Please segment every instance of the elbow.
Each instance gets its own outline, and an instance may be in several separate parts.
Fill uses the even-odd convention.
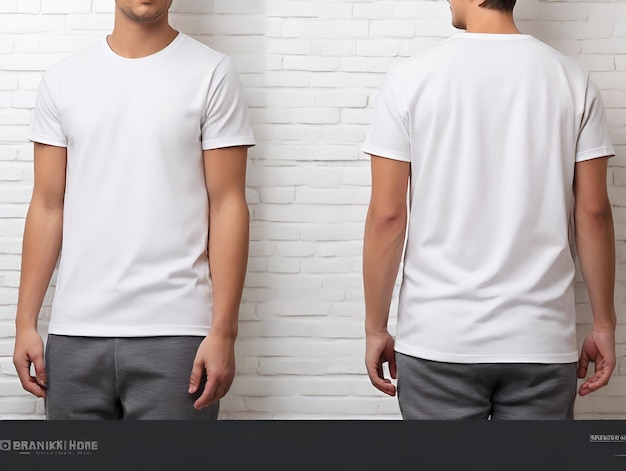
[[[578,229],[587,229],[591,230],[604,228],[613,224],[612,210],[610,202],[608,200],[591,204],[582,205],[575,207],[575,222]]]
[[[375,206],[370,207],[367,218],[369,227],[384,231],[396,229],[397,230],[402,230],[406,227],[407,215],[407,210],[406,205],[398,205],[394,206],[379,207]]]
[[[251,221],[251,217],[249,208],[246,203],[242,208],[242,218],[246,226],[249,226]]]
[[[233,195],[222,198],[215,198],[209,199],[209,213],[216,216],[221,215],[235,215],[239,218],[243,218],[249,221],[251,216],[247,201],[243,195]]]
[[[64,210],[64,199],[63,195],[56,195],[52,196],[48,195],[42,195],[34,192],[30,202],[29,208],[32,210],[37,210],[43,212],[47,214],[62,214]]]
[[[610,202],[608,200],[577,206],[575,210],[575,216],[577,220],[585,220],[590,222],[601,223],[609,221],[612,221],[612,210]]]

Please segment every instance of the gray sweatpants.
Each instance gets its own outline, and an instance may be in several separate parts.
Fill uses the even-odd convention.
[[[402,417],[406,420],[444,420],[467,419],[516,420],[572,420],[573,416],[577,382],[576,363],[555,364],[501,363],[468,364],[435,362],[396,353],[398,399]]]
[[[49,335],[46,347],[45,360],[47,373],[46,416],[48,420],[144,419],[149,420],[216,420],[219,412],[219,402],[199,411],[194,409],[193,403],[201,394],[204,382],[197,393],[192,395],[187,392],[193,362],[197,349],[203,338],[194,336],[112,338]]]

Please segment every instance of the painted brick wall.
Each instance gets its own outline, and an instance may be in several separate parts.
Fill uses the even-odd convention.
[[[399,419],[396,399],[385,397],[370,386],[363,365],[363,302],[361,278],[361,241],[369,194],[369,162],[359,151],[367,129],[376,92],[390,66],[454,34],[446,1],[292,0],[175,0],[172,9],[173,26],[232,57],[243,80],[258,143],[250,152],[248,195],[252,217],[250,263],[241,315],[240,336],[237,345],[238,373],[229,395],[223,400],[221,417],[232,419],[292,419],[296,418]],[[111,30],[114,0],[0,0],[0,418],[43,419],[43,404],[22,391],[11,364],[23,224],[32,188],[32,147],[24,138],[42,71],[65,56],[88,45]],[[518,0],[516,15],[520,28],[580,61],[602,90],[618,156],[612,160],[609,179],[618,243],[618,281],[616,299],[621,322],[617,332],[619,365],[612,383],[600,393],[577,401],[577,418],[626,418],[626,324],[623,318],[626,296],[626,24],[626,4],[622,2]],[[591,316],[586,292],[579,275],[577,290],[581,338],[589,330]],[[41,314],[43,335],[53,293],[52,286]]]

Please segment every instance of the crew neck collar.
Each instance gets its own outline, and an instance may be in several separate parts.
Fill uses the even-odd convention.
[[[529,39],[533,37],[532,35],[519,33],[484,33],[466,32],[463,32],[455,34],[455,35],[452,37],[484,40],[512,40]]]
[[[106,36],[102,39],[102,47],[105,55],[117,61],[132,64],[130,63],[136,64],[149,62],[157,59],[167,54],[176,47],[183,40],[183,33],[178,32],[175,38],[164,48],[150,55],[138,58],[130,58],[119,55],[111,49]]]

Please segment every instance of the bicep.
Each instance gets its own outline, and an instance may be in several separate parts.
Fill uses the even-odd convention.
[[[594,210],[602,208],[608,204],[607,184],[606,182],[607,178],[608,156],[583,161],[576,163],[574,178],[574,188],[575,202],[577,209],[587,209]]]
[[[33,198],[51,207],[63,206],[66,182],[67,148],[38,143],[34,143],[34,183]]]
[[[410,162],[402,161],[371,155],[371,174],[372,178],[371,199],[371,204],[397,210],[402,210],[406,207],[406,203],[410,172]]]
[[[218,202],[223,199],[229,197],[245,197],[247,155],[248,151],[246,146],[238,146],[207,150],[204,151],[204,162],[205,180],[210,203]]]

